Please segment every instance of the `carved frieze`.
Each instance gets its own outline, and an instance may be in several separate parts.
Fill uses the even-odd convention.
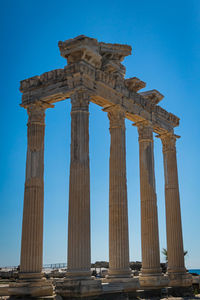
[[[113,76],[113,75],[106,72],[104,72],[101,70],[97,70],[96,73],[96,80],[99,81],[100,81],[108,85],[113,88],[115,87],[115,76]]]

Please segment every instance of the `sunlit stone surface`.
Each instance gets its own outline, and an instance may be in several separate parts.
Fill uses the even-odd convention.
[[[136,77],[124,78],[126,70],[122,63],[124,58],[131,54],[131,47],[127,45],[103,43],[91,38],[83,36],[78,37],[59,43],[61,55],[66,59],[68,63],[64,69],[57,69],[21,81],[22,105],[27,111],[29,116],[28,125],[28,140],[23,217],[20,271],[18,281],[10,283],[8,291],[10,295],[39,297],[52,295],[53,290],[51,282],[43,278],[42,269],[44,184],[43,180],[44,162],[44,147],[45,109],[53,106],[52,103],[71,98],[71,149],[68,226],[68,268],[64,279],[56,282],[56,293],[65,297],[80,297],[127,291],[133,291],[144,288],[148,290],[169,286],[178,287],[186,287],[191,285],[191,279],[184,266],[183,244],[177,167],[174,128],[179,125],[179,118],[163,109],[158,104],[163,98],[162,94],[155,89],[143,92],[137,92],[145,87],[146,83]],[[89,157],[89,105],[90,101],[102,107],[104,112],[108,113],[111,140],[110,153],[109,225],[109,256],[110,260],[109,273],[103,284],[98,280],[91,277],[90,264],[91,251],[90,246],[90,180]],[[137,126],[139,135],[140,163],[141,215],[142,268],[139,279],[132,276],[129,265],[128,217],[126,171],[125,118],[129,119]],[[153,143],[153,133],[157,133],[162,140],[164,160],[168,258],[168,276],[161,274],[160,264],[157,207],[155,183]]]

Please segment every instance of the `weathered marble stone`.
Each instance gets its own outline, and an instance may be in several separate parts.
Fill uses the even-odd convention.
[[[150,101],[153,105],[157,105],[164,97],[161,93],[156,90],[149,90],[151,91],[140,92],[140,96],[141,95],[146,99]]]
[[[154,159],[153,140],[153,131],[152,124],[146,121],[142,122],[135,123],[138,129],[139,139],[139,147],[140,169],[140,187],[141,209],[141,232],[142,254],[142,267],[140,277],[140,283],[142,287],[160,287],[168,285],[168,278],[164,277],[161,272],[160,263],[160,255],[159,240],[158,225],[157,204],[157,200],[155,184]]]
[[[165,134],[157,136],[161,139],[163,147],[164,170],[165,178],[165,195],[166,215],[167,243],[168,265],[168,275],[170,280],[169,285],[172,286],[191,286],[192,280],[192,275],[186,272],[184,261],[184,253],[182,231],[181,217],[180,204],[179,189],[178,180],[177,163],[176,154],[176,139],[180,137],[174,134],[172,132]]]
[[[131,77],[133,78],[129,78],[125,80],[125,84],[130,91],[138,92],[141,89],[145,88],[146,85],[147,84],[136,77]]]
[[[23,221],[22,228],[21,255],[19,276],[20,280],[15,283],[10,283],[9,288],[10,295],[30,295],[34,296],[36,295],[47,296],[52,294],[53,290],[51,282],[43,278],[42,270],[43,254],[43,217],[44,195],[44,185],[43,181],[44,165],[44,140],[45,118],[45,109],[52,106],[45,103],[37,102],[26,107],[29,117],[27,127],[28,125],[28,142],[26,168],[26,176],[24,196]]]
[[[80,91],[71,96],[72,109],[71,107],[71,151],[70,174],[69,197],[68,231],[68,265],[67,276],[79,278],[84,277],[90,277],[91,273],[90,269],[91,261],[90,238],[90,179],[89,156],[89,94],[84,91]]]
[[[110,161],[109,168],[110,172],[109,203],[109,268],[108,279],[130,277],[131,275],[131,271],[129,267],[129,248],[128,225],[127,191],[126,176],[126,157],[125,134],[125,112],[118,106],[112,106],[103,110],[108,113],[108,117],[110,121],[110,134],[111,138],[110,151]]]
[[[179,118],[158,105],[163,98],[162,94],[155,89],[139,93],[138,91],[146,86],[144,82],[135,77],[125,79],[126,68],[122,63],[125,57],[131,54],[132,48],[128,45],[104,43],[82,35],[59,43],[60,55],[67,59],[68,64],[62,69],[53,70],[21,81],[20,88],[22,95],[22,106],[26,108],[29,116],[28,125],[28,139],[22,234],[21,255],[19,280],[10,284],[5,290],[6,295],[41,297],[51,295],[53,290],[51,282],[43,278],[42,269],[44,184],[43,180],[44,164],[44,149],[45,109],[56,102],[71,98],[71,150],[69,196],[68,237],[68,266],[65,278],[56,282],[56,292],[63,297],[86,297],[109,293],[133,292],[137,289],[159,289],[167,286],[170,279],[170,286],[186,288],[192,284],[191,276],[185,272],[181,219],[177,167],[174,128],[179,125]],[[100,106],[109,114],[111,139],[110,152],[109,224],[109,272],[103,283],[91,277],[90,220],[90,177],[89,154],[89,105],[90,101]],[[138,128],[140,155],[141,222],[142,258],[142,268],[139,279],[131,277],[129,265],[128,217],[126,171],[125,118],[135,123]],[[164,159],[168,257],[168,276],[163,276],[160,267],[157,204],[155,184],[153,144],[153,132],[158,134],[162,141]]]

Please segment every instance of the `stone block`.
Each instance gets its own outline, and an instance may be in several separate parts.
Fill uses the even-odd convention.
[[[169,279],[169,286],[174,287],[187,287],[192,286],[192,275],[188,273],[182,273],[184,274],[178,273],[168,273]]]
[[[67,279],[65,278],[64,280],[56,282],[56,293],[62,296],[63,297],[87,297],[99,295],[103,292],[102,291],[101,280],[91,279],[85,279],[80,280],[74,279]]]
[[[12,295],[17,296],[25,296],[34,297],[51,296],[53,293],[53,288],[52,283],[50,280],[42,279],[40,280],[35,280],[27,281],[21,280],[14,282],[10,282],[8,290],[9,295],[12,296]]]
[[[150,289],[166,287],[168,286],[169,280],[168,276],[164,275],[163,275],[157,274],[159,275],[141,275],[139,278],[140,284],[143,289]]]

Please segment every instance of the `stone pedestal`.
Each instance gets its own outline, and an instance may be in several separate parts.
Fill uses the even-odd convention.
[[[52,286],[50,281],[45,280],[42,276],[43,246],[43,217],[44,195],[44,184],[43,180],[44,166],[44,141],[45,119],[45,109],[50,106],[41,102],[37,102],[26,107],[29,116],[28,123],[28,142],[26,168],[26,176],[24,198],[22,233],[21,250],[20,269],[19,276],[20,280],[15,283],[10,283],[9,292],[10,290],[11,295],[35,295],[35,294],[43,296],[51,295],[53,290]]]
[[[47,280],[44,278],[43,278],[39,280],[38,279],[34,280],[33,279],[29,280],[19,280],[15,282],[10,282],[8,291],[10,296],[14,296],[23,297],[23,296],[28,297],[40,297],[51,296],[53,293],[53,286],[51,280]]]
[[[180,286],[184,287],[192,285],[192,276],[186,272],[184,261],[184,253],[182,231],[181,215],[180,204],[179,189],[178,180],[177,163],[176,152],[176,140],[177,136],[172,133],[169,133],[157,136],[161,139],[163,147],[164,170],[165,178],[165,193],[166,215],[167,239],[168,268],[168,273],[170,281],[169,286]]]
[[[70,278],[72,279],[65,279],[61,281],[57,281],[56,284],[56,294],[58,294],[62,296],[63,297],[69,298],[76,297],[74,298],[81,297],[87,297],[100,295],[102,293],[102,289],[101,280],[93,279],[94,278],[84,279],[79,279],[79,280]]]
[[[108,292],[108,293],[121,292],[134,292],[140,288],[139,278],[137,277],[124,277],[119,278],[115,277],[110,277],[108,276],[107,278],[103,278],[102,280],[102,284],[107,283],[107,286],[103,285],[103,289],[105,293]]]
[[[139,138],[140,169],[140,185],[141,207],[141,232],[142,254],[142,267],[140,277],[140,283],[142,287],[161,287],[167,285],[168,281],[167,277],[163,276],[161,272],[160,263],[159,237],[158,228],[157,201],[155,185],[154,160],[153,145],[153,129],[151,124],[147,121],[143,121],[136,124],[138,128]]]
[[[129,248],[128,225],[127,193],[126,170],[126,158],[125,135],[125,112],[118,106],[113,106],[103,110],[108,112],[108,116],[110,121],[110,134],[111,138],[110,151],[110,162],[109,195],[109,269],[107,279],[114,280],[117,278],[127,278],[131,277],[131,271],[129,267]]]

